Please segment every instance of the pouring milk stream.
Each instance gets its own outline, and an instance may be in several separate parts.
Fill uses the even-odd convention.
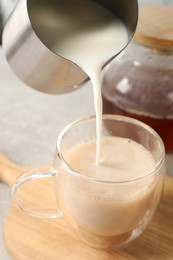
[[[61,18],[61,23],[54,24],[53,37],[48,37],[46,32],[38,27],[37,32],[38,30],[43,41],[56,53],[57,53],[63,57],[71,60],[85,71],[90,78],[93,85],[95,107],[97,122],[97,141],[96,164],[99,163],[102,129],[102,107],[101,84],[101,69],[109,59],[119,53],[128,42],[128,33],[124,24],[108,10],[101,6],[93,2],[81,1],[76,0],[67,5],[62,3],[59,7],[56,15]],[[77,5],[79,11],[82,7],[85,11],[85,15],[74,12],[73,7],[74,3]],[[37,22],[35,26],[39,26],[38,20]],[[56,42],[56,35],[58,35],[58,38]]]

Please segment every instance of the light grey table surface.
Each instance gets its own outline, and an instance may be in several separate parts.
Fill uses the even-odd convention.
[[[0,48],[0,152],[7,156],[12,161],[20,165],[32,167],[41,165],[51,161],[54,154],[56,139],[61,129],[70,122],[78,118],[94,114],[93,96],[92,89],[90,84],[74,92],[68,94],[56,96],[43,94],[35,91],[26,86],[16,78],[9,68],[3,56],[2,48]],[[0,260],[9,260],[10,258],[4,246],[2,234],[3,221],[8,209],[11,198],[9,189],[5,184],[0,184]],[[172,4],[173,0],[139,0],[139,3],[147,5],[164,3],[165,4]],[[167,174],[172,175],[173,177],[173,155],[169,155],[167,158]]]

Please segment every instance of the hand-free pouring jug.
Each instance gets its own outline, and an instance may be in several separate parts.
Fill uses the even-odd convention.
[[[42,29],[46,37],[50,37],[51,30],[52,30],[62,22],[61,16],[56,13],[62,1],[58,0],[19,0],[16,5],[5,26],[2,39],[3,47],[8,63],[17,76],[26,84],[36,90],[47,93],[58,94],[67,92],[76,88],[86,81],[88,77],[82,69],[71,61],[53,52],[52,48],[45,43],[39,36],[37,29]],[[138,9],[137,0],[125,1],[127,0],[96,0],[87,2],[95,2],[100,5],[109,10],[125,24],[128,32],[128,41],[130,41],[135,31],[138,17]],[[82,0],[73,1],[75,0],[64,0],[62,5],[66,6],[70,3],[75,5]],[[85,8],[81,8],[82,15],[86,15]],[[119,53],[116,53],[108,62],[114,58]],[[56,36],[56,44],[58,44],[58,36]],[[51,40],[52,44],[55,44],[52,37]]]

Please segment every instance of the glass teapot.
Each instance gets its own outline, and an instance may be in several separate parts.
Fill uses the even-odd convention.
[[[139,15],[139,20],[137,30],[133,41],[120,56],[107,67],[104,73],[102,94],[103,96],[103,107],[104,113],[111,113],[127,115],[143,121],[153,127],[161,136],[165,144],[167,152],[173,151],[173,26],[173,7],[165,7],[155,7],[141,8]]]

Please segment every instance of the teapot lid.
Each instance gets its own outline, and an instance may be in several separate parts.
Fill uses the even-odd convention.
[[[158,6],[156,7],[144,7],[139,10],[139,18],[137,28],[135,35],[135,39],[140,43],[146,45],[150,47],[158,48],[168,50],[173,50],[173,7],[167,6]]]

